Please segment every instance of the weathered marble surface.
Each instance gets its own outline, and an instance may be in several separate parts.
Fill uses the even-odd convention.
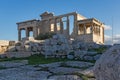
[[[104,53],[103,54],[100,58],[95,64],[95,71],[94,69],[95,76],[97,80],[120,80],[120,45],[114,45],[113,47],[108,50]]]

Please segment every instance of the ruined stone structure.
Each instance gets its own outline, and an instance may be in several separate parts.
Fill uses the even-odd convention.
[[[54,32],[60,34],[64,34],[67,38],[71,39],[70,38],[76,39],[87,42],[94,42],[99,44],[103,44],[104,42],[104,27],[103,23],[102,23],[96,19],[94,18],[87,19],[86,17],[82,16],[79,14],[75,12],[70,13],[57,16],[56,17],[53,13],[45,12],[44,13],[40,15],[41,19],[42,20],[37,20],[35,19],[17,23],[18,27],[18,39],[20,42],[21,38],[21,31],[24,30],[25,30],[26,34],[26,38],[30,36],[30,31],[34,32],[33,33],[33,36],[34,38],[38,36],[41,33]]]

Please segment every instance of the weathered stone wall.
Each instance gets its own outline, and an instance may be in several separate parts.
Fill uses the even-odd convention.
[[[93,42],[93,38],[92,34],[87,34],[85,35],[84,33],[83,35],[77,36],[77,40],[83,41],[86,42]]]

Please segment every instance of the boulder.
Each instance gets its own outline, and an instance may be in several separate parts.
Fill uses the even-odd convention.
[[[90,60],[91,61],[95,59],[91,56],[84,56],[84,60]]]
[[[25,45],[25,50],[29,52],[31,51],[31,47],[29,45]]]
[[[120,45],[114,45],[114,46],[110,48],[110,49],[103,53],[101,57],[100,56],[100,60],[99,58],[95,64],[95,68],[94,71],[96,79],[99,80],[120,80]]]
[[[21,46],[15,46],[16,50],[17,51],[21,51]]]
[[[14,46],[9,46],[8,49],[9,52],[15,52],[16,51],[16,47]]]
[[[38,51],[36,46],[32,46],[34,47],[31,47],[31,49],[33,52],[37,52]]]
[[[67,55],[67,58],[70,59],[74,59],[74,56],[72,55]]]
[[[76,55],[74,56],[78,59],[82,59],[83,60],[85,55],[87,54],[87,51],[84,51],[76,50],[74,55]]]
[[[100,58],[101,54],[98,54],[94,56],[94,60],[98,60]]]

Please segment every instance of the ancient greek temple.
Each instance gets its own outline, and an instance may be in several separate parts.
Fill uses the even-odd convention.
[[[22,35],[22,30],[26,30],[25,31],[26,38],[30,37],[30,33],[32,30],[33,34],[34,39],[35,38],[41,33],[53,32],[59,34],[63,34],[69,39],[76,39],[86,42],[94,42],[100,44],[104,44],[104,24],[98,20],[94,18],[87,18],[81,15],[76,12],[73,12],[57,16],[56,17],[53,13],[45,12],[44,13],[40,15],[40,18],[42,19],[36,20],[36,19],[20,22],[17,23],[18,27],[18,40],[20,41],[22,38],[21,33]]]

